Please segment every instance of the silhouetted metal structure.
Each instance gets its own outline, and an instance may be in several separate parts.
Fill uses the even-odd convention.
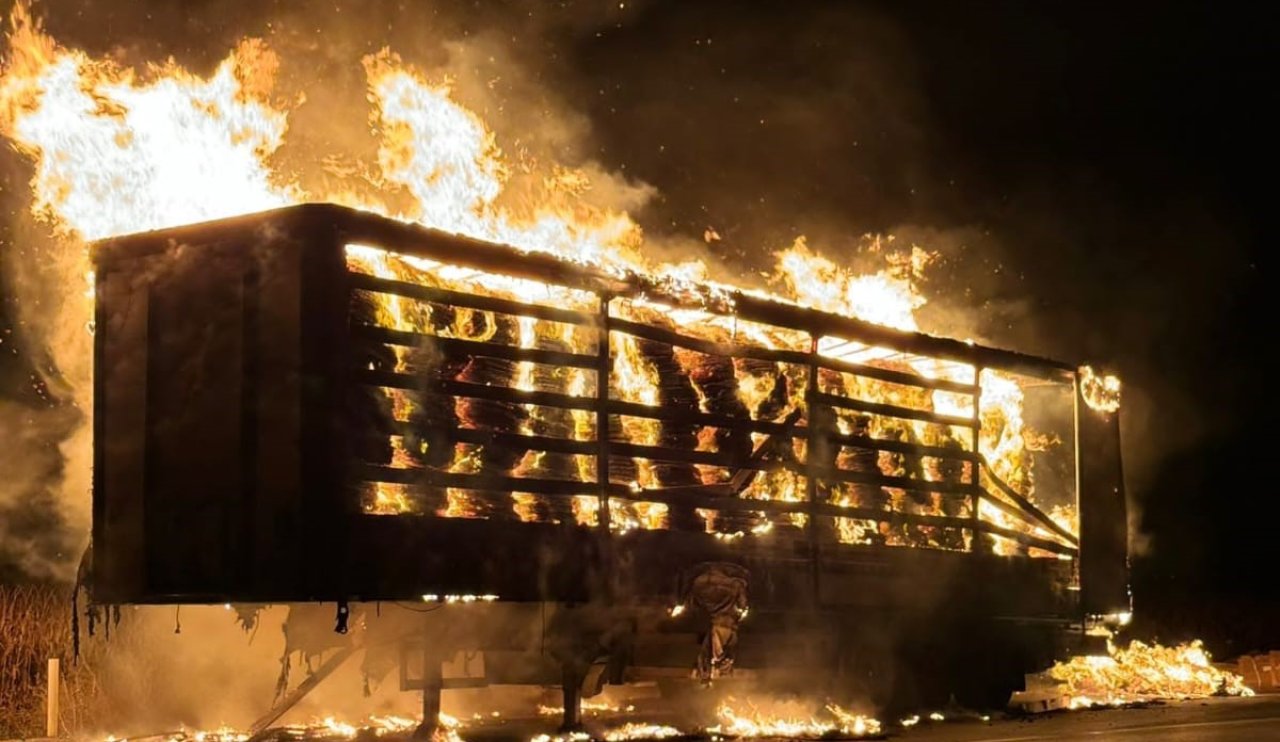
[[[779,631],[802,612],[813,624],[897,624],[906,611],[945,617],[955,627],[980,618],[1068,626],[1089,614],[1127,610],[1125,515],[1116,424],[1075,399],[1079,539],[995,476],[977,450],[982,375],[960,382],[914,373],[910,361],[927,359],[1030,376],[1076,395],[1076,367],[1038,357],[893,329],[740,293],[690,293],[654,277],[616,275],[546,255],[520,251],[329,205],[304,206],[107,240],[94,246],[97,274],[93,597],[102,603],[185,603],[416,600],[425,594],[494,594],[504,601],[646,606],[665,619],[678,575],[703,563],[732,563],[750,572],[752,626],[745,629],[739,666],[795,648]],[[566,307],[352,271],[345,250],[353,244],[575,290],[587,303]],[[686,330],[675,317],[645,309],[660,304],[777,328],[808,338],[801,348],[768,348],[740,336],[720,340]],[[659,405],[626,401],[609,382],[617,337],[638,343],[665,379]],[[840,384],[854,378],[956,397],[973,412],[960,416],[862,398]],[[459,313],[498,329],[473,336],[395,327],[375,310],[390,296],[456,322]],[[752,412],[718,386],[762,367],[791,384],[795,403]],[[954,446],[872,436],[865,425],[873,417],[966,431]],[[589,350],[515,342],[508,326],[521,318],[595,336]],[[638,501],[666,506],[665,528],[617,533],[614,510]],[[756,478],[779,475],[801,482],[796,502],[743,495]],[[370,513],[369,492],[392,485],[413,505],[405,515]],[[942,476],[883,472],[876,460],[933,461]],[[480,517],[441,517],[450,491],[475,499]],[[656,420],[657,438],[640,443],[621,434],[623,419]],[[930,515],[893,507],[887,491],[942,503]],[[927,533],[929,549],[884,544],[883,533]],[[981,501],[1035,530],[998,525],[978,515]],[[566,369],[589,379],[581,391],[548,391]],[[517,389],[512,368],[532,363],[546,379]],[[864,543],[841,543],[839,524],[871,524]],[[527,495],[538,513],[525,522],[511,513],[512,493]],[[387,389],[414,401],[409,416],[391,414]],[[393,460],[388,438],[409,442],[410,466]],[[889,361],[840,354],[844,347],[889,351]],[[697,353],[700,371],[681,376],[678,353]],[[1023,557],[989,554],[995,537],[1017,546]],[[459,445],[477,451],[469,468],[450,464]],[[657,486],[632,483],[640,465],[653,467]],[[721,522],[742,531],[708,533],[707,511]],[[770,648],[752,650],[751,632],[772,635]],[[574,517],[574,502],[593,511],[585,526]],[[836,491],[854,492],[854,503],[836,504]],[[532,450],[542,466],[517,465]],[[750,525],[771,524],[767,535],[752,534]]]

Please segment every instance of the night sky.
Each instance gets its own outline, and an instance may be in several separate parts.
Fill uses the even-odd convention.
[[[208,69],[240,35],[263,35],[305,48],[332,45],[358,70],[359,55],[387,44],[427,67],[440,56],[442,38],[492,39],[556,107],[580,113],[581,135],[562,154],[571,163],[588,159],[657,188],[658,196],[636,216],[650,234],[699,236],[709,226],[722,235],[721,256],[745,272],[769,266],[771,253],[802,233],[825,255],[837,257],[866,232],[890,232],[940,252],[924,320],[932,327],[970,332],[993,344],[1110,367],[1126,381],[1124,432],[1131,498],[1141,507],[1142,552],[1134,561],[1138,629],[1172,640],[1203,634],[1221,654],[1280,645],[1280,582],[1273,574],[1278,522],[1262,417],[1270,406],[1261,360],[1272,314],[1263,307],[1260,256],[1268,179],[1263,113],[1274,83],[1263,79],[1269,24],[1210,5],[989,2],[974,3],[634,2],[619,3],[405,3],[311,3],[304,12],[286,3],[44,3],[54,36],[96,51],[119,47]],[[0,312],[0,396],[33,406],[52,404],[30,382],[34,351],[14,353],[12,297],[6,294]],[[27,176],[16,157],[0,155],[0,185],[8,211]]]

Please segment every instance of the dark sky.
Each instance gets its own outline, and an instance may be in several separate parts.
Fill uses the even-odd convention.
[[[768,253],[804,233],[824,252],[837,255],[864,231],[892,231],[943,253],[930,286],[932,326],[965,328],[989,342],[1073,360],[1091,359],[1116,369],[1127,383],[1125,430],[1130,479],[1151,549],[1134,564],[1139,615],[1167,634],[1196,631],[1240,649],[1280,641],[1277,603],[1280,579],[1256,576],[1275,560],[1276,508],[1264,455],[1262,350],[1272,314],[1262,308],[1261,243],[1269,176],[1263,114],[1274,87],[1263,52],[1275,49],[1267,22],[1211,4],[1038,2],[906,3],[895,2],[669,2],[424,4],[312,3],[304,13],[286,3],[48,3],[54,34],[92,48],[134,44],[199,66],[217,58],[240,35],[273,32],[331,44],[333,23],[361,27],[345,42],[360,51],[391,43],[411,59],[440,53],[422,38],[494,36],[560,104],[584,114],[590,126],[586,147],[566,157],[590,157],[658,188],[660,197],[638,216],[649,231],[699,235],[710,225],[724,235],[723,254],[745,269],[768,264]],[[12,354],[0,344],[0,376],[8,396],[31,396],[23,357]],[[2,167],[5,192],[22,182]]]

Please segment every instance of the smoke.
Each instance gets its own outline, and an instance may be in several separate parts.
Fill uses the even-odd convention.
[[[62,497],[65,466],[58,442],[69,439],[79,426],[78,413],[66,408],[35,408],[7,401],[0,401],[0,465],[5,475],[0,484],[0,579],[8,578],[8,569],[40,579],[67,579],[78,558],[88,524],[83,512],[67,512],[68,498]]]
[[[10,564],[21,573],[41,579],[70,580],[88,542],[90,518],[90,486],[92,447],[89,414],[91,407],[91,300],[86,296],[87,250],[81,245],[56,242],[27,218],[15,218],[9,225],[7,245],[1,256],[5,270],[3,291],[16,308],[17,320],[6,337],[18,360],[25,361],[27,393],[0,400],[0,472],[0,570]],[[15,197],[5,192],[6,203]]]

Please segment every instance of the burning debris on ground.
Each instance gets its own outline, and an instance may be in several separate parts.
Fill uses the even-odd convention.
[[[1157,699],[1201,698],[1215,695],[1248,696],[1254,692],[1244,685],[1242,676],[1215,667],[1200,641],[1195,641],[1170,647],[1133,640],[1126,646],[1118,646],[1108,640],[1107,655],[1076,657],[1067,662],[1057,664],[1048,671],[1049,676],[1062,685],[1071,698],[1071,706],[1113,705]]]
[[[580,705],[582,712],[587,716],[606,714],[615,714],[635,711],[634,705],[621,706],[607,701],[595,701],[588,699],[582,701]],[[540,715],[557,717],[563,715],[564,711],[563,707],[540,705],[537,710]]]
[[[705,726],[600,719],[590,731],[532,734],[528,742],[574,741],[626,742],[630,740],[689,739],[733,739],[780,738],[801,740],[874,738],[880,735],[880,723],[869,717],[849,712],[831,703],[818,712],[800,703],[771,701],[741,702],[730,699],[720,706],[715,715],[719,721]],[[314,742],[405,737],[421,725],[419,720],[406,717],[375,717],[358,722],[345,722],[329,717],[308,722],[285,724],[252,734],[226,727],[211,730],[193,731],[184,730],[129,738],[127,740],[160,739],[169,742],[229,742],[310,740]],[[504,733],[482,718],[471,724],[442,712],[435,738],[441,742],[459,742],[471,735],[480,740]],[[128,742],[124,739],[108,736],[104,742]]]
[[[1080,655],[1057,663],[1043,672],[1027,676],[1025,691],[1014,692],[1010,702],[1010,708],[1026,714],[1053,711],[1131,706],[1178,700],[1201,699],[1212,697],[1253,697],[1255,693],[1241,675],[1214,664],[1199,640],[1168,647],[1132,639],[1127,646],[1116,644],[1108,632],[1105,654]]]
[[[880,734],[880,723],[875,719],[848,711],[834,704],[828,704],[819,712],[806,713],[792,704],[763,711],[755,704],[748,702],[744,703],[729,699],[716,710],[721,722],[707,730],[714,734],[729,737],[752,738],[799,738],[808,739],[873,736]]]

